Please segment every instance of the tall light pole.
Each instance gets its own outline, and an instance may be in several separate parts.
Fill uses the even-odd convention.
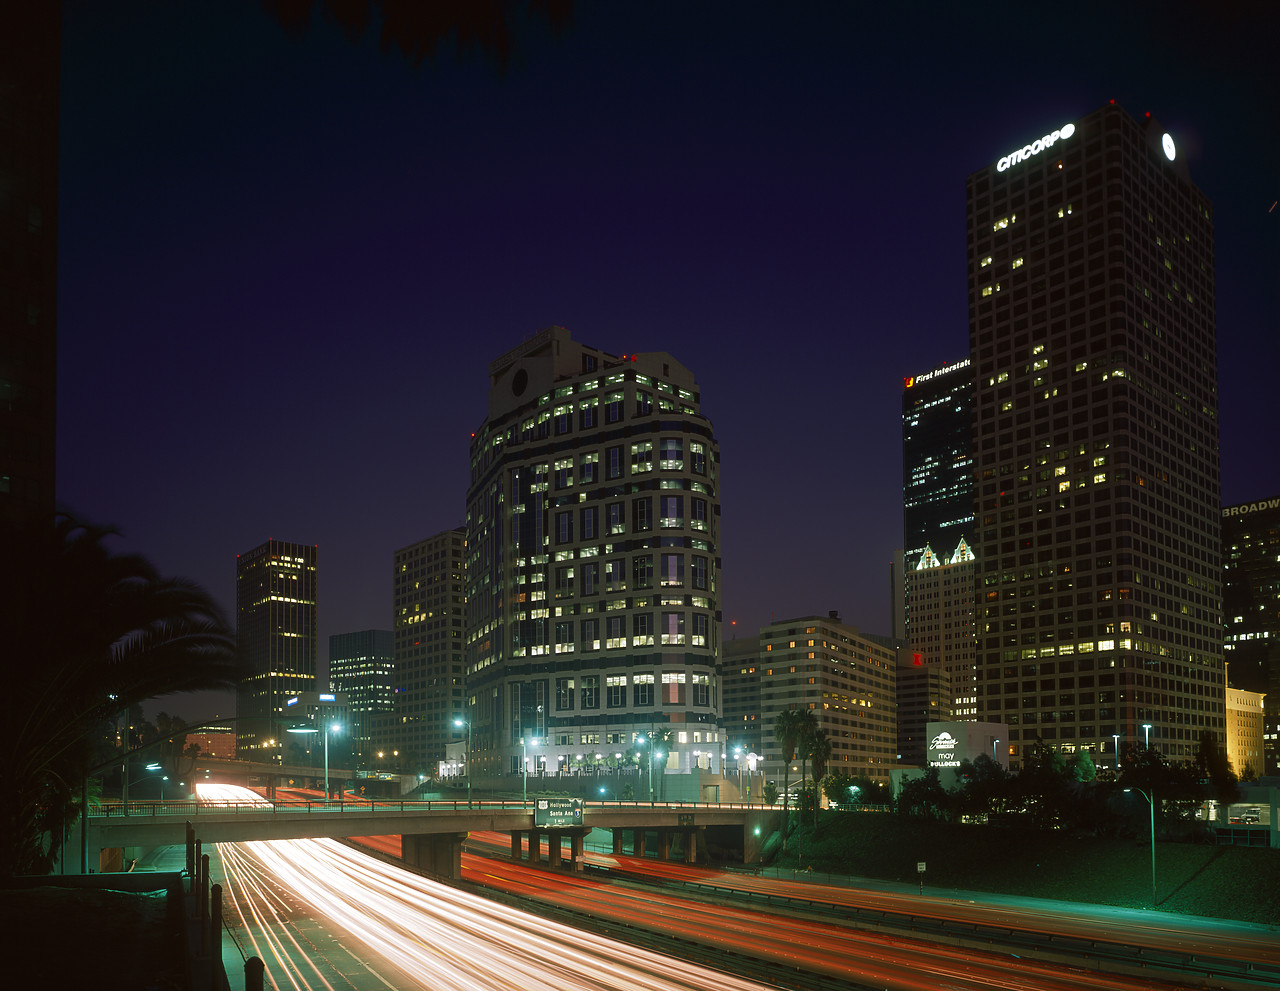
[[[1145,736],[1145,749],[1150,750],[1150,745],[1149,739],[1150,737],[1150,732],[1152,728],[1152,724],[1143,724]]]
[[[527,805],[527,789],[528,767],[527,752],[528,742],[523,736],[521,742],[522,748],[523,792],[523,800]],[[538,743],[535,738],[534,744]]]
[[[338,724],[326,724],[324,731],[324,769],[325,803],[329,801],[330,794],[329,779],[329,739],[330,731],[339,729]],[[313,727],[288,728],[287,732],[297,734],[313,734],[321,731]]]
[[[1149,793],[1137,787],[1131,789],[1136,790],[1149,802],[1150,810],[1151,871],[1152,881],[1152,907],[1154,911],[1157,906],[1157,892],[1155,846],[1154,817],[1154,799],[1155,795],[1153,787]],[[1132,790],[1126,787],[1126,791]]]
[[[1116,770],[1118,776],[1120,769],[1120,764],[1118,742],[1120,735],[1119,733],[1113,734]]]
[[[993,741],[993,760],[998,763],[998,746],[1000,742],[999,738],[995,738]]]
[[[472,807],[472,781],[470,773],[471,729],[470,719],[464,720],[460,717],[454,719],[454,725],[460,727],[465,725],[467,733],[467,746],[465,763],[464,765],[467,776],[468,809]]]

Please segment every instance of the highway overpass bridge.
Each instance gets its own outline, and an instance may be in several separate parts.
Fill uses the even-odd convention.
[[[693,803],[582,802],[580,819],[548,823],[548,814],[536,798],[527,802],[501,801],[352,801],[211,805],[188,801],[106,806],[88,816],[86,837],[76,836],[77,847],[86,838],[90,864],[118,862],[116,851],[185,844],[188,821],[201,843],[400,834],[403,860],[409,865],[444,877],[460,878],[462,843],[471,831],[496,831],[510,834],[512,857],[520,860],[527,836],[530,859],[541,861],[545,841],[548,863],[555,868],[567,860],[571,869],[581,870],[584,837],[594,828],[612,831],[614,853],[648,854],[650,836],[656,836],[656,856],[669,860],[676,839],[684,860],[694,864],[706,848],[707,829],[740,839],[745,863],[757,860],[763,839],[778,826],[781,810],[770,807]]]

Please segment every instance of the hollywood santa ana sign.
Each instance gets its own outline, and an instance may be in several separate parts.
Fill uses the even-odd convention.
[[[1060,128],[1030,143],[999,159],[997,166],[998,171],[1003,172],[1013,165],[1021,162],[1049,148],[1059,140],[1069,139],[1074,133],[1076,126],[1072,123],[1067,123]]]

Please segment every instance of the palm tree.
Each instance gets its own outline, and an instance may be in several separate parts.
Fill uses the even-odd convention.
[[[242,674],[231,633],[214,602],[202,589],[184,579],[162,578],[143,556],[111,552],[106,543],[116,530],[83,524],[61,513],[53,524],[0,527],[0,630],[9,664],[10,696],[24,700],[0,724],[0,793],[6,797],[0,817],[0,877],[47,872],[52,867],[54,838],[79,814],[73,799],[90,765],[93,734],[135,704],[165,694],[233,686]]]
[[[814,787],[814,828],[817,829],[817,814],[821,804],[821,791],[819,783],[826,773],[826,766],[832,751],[832,744],[825,730],[818,723],[814,717],[812,723],[812,730],[808,732],[802,744],[802,753],[812,764]]]
[[[783,794],[787,827],[783,831],[783,849],[786,850],[787,836],[790,820],[790,808],[789,777],[790,763],[795,757],[797,746],[801,736],[803,719],[802,710],[788,709],[777,714],[774,724],[774,735],[781,749],[784,766],[784,785]]]

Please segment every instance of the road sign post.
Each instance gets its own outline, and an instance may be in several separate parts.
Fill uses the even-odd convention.
[[[923,895],[924,880],[926,869],[926,862],[922,861],[917,862],[917,867],[920,889],[920,894]]]

